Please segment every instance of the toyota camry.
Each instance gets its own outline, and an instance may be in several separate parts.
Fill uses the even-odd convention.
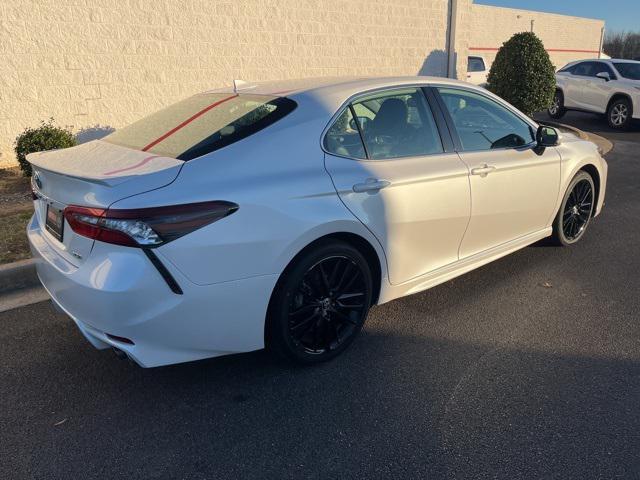
[[[254,84],[237,81],[234,86],[194,95],[100,139],[68,149],[30,154],[35,211],[27,232],[39,276],[55,305],[68,315],[95,348],[113,348],[146,368],[265,348],[301,364],[325,361],[342,353],[358,336],[371,306],[430,288],[545,238],[561,247],[578,243],[604,203],[608,167],[594,144],[538,124],[501,99],[479,87],[443,78],[402,77],[398,78],[312,79]]]

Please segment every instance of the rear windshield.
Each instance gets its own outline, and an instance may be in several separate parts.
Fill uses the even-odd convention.
[[[206,93],[195,95],[148,116],[107,136],[103,140],[114,144],[186,161],[206,154],[243,139],[281,119],[296,107],[296,103],[290,99],[266,95]]]
[[[616,68],[622,77],[629,79],[636,80],[640,80],[640,63],[620,62],[613,62]]]

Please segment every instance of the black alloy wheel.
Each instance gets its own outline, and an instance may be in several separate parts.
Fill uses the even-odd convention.
[[[570,245],[579,241],[584,234],[592,218],[595,206],[595,190],[593,181],[591,177],[588,173],[581,171],[574,178],[571,183],[563,200],[562,206],[554,223],[554,238],[556,242],[561,245]]]
[[[370,269],[364,257],[350,245],[340,242],[331,242],[305,255],[286,271],[273,299],[267,324],[266,345],[288,359],[303,363],[315,363],[333,358],[349,346],[362,328],[371,303],[372,285]]]

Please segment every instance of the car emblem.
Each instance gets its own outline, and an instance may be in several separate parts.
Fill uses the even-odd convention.
[[[38,173],[36,171],[34,174],[34,182],[38,189],[41,190],[42,188],[42,182]]]

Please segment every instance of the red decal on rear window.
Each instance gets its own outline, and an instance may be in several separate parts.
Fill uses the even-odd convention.
[[[236,94],[218,101],[206,107],[193,115],[178,125],[161,136],[144,147],[141,151],[146,151],[153,147],[190,123],[205,113],[219,105],[234,98],[239,96]]]

